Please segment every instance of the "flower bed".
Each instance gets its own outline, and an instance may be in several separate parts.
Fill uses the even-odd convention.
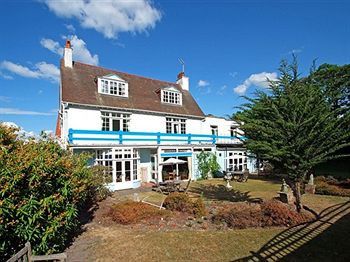
[[[218,223],[222,222],[226,223],[229,228],[239,228],[258,227],[281,226],[291,226],[311,221],[315,218],[310,213],[298,213],[289,206],[278,201],[273,200],[264,202],[261,204],[241,203],[233,204],[228,204],[221,207],[216,214],[213,215],[212,220],[214,223]]]
[[[169,216],[169,212],[165,210],[161,210],[157,208],[141,202],[136,202],[127,200],[119,203],[112,206],[107,214],[114,221],[120,224],[126,225],[130,224],[134,224],[146,219],[160,219]]]
[[[179,193],[172,193],[166,198],[163,204],[164,207],[169,210],[174,211],[184,212],[193,215],[197,217],[201,217],[206,215],[207,213],[204,203],[202,199],[203,198],[198,198],[194,201],[191,200],[187,194]]]
[[[315,178],[316,192],[317,194],[326,195],[345,196],[350,197],[350,179],[347,179],[343,181],[339,181],[332,177],[328,177],[320,176]]]

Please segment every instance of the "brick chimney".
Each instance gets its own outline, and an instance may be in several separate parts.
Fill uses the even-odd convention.
[[[180,85],[181,86],[183,90],[185,90],[189,91],[189,79],[185,74],[184,72],[180,72],[177,77],[177,79],[176,83]]]
[[[73,67],[72,52],[71,44],[70,40],[66,40],[66,42],[64,50],[64,66],[67,67],[71,68]]]

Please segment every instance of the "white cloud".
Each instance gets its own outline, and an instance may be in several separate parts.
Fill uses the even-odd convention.
[[[237,77],[236,76],[238,75],[238,72],[230,72],[229,74],[233,79]]]
[[[91,55],[90,51],[88,50],[85,42],[81,39],[80,39],[75,35],[72,36],[68,38],[72,41],[71,42],[73,50],[73,59],[76,60],[86,63],[94,65],[98,65],[99,61],[98,55]]]
[[[156,23],[161,19],[161,12],[148,0],[128,1],[112,0],[106,1],[92,0],[88,1],[84,0],[77,0],[73,1],[65,0],[40,0],[48,6],[48,8],[58,16],[64,18],[77,19],[82,27],[93,29],[103,34],[107,38],[117,38],[118,34],[122,32],[128,32],[137,33],[144,32],[155,27]]]
[[[99,58],[97,54],[93,55],[90,52],[87,48],[85,41],[81,39],[77,36],[75,35],[71,35],[73,36],[64,36],[65,39],[69,39],[71,42],[73,50],[73,60],[78,61],[80,61],[88,64],[97,65],[99,64]],[[45,38],[41,39],[40,44],[45,48],[46,48],[52,52],[61,56],[63,55],[63,51],[64,49],[58,42],[51,39],[50,39]]]
[[[59,43],[51,39],[49,39],[43,38],[42,40],[41,38],[40,44],[45,48],[49,50],[54,53],[59,54],[57,55],[63,56],[63,47],[61,47]]]
[[[227,89],[227,85],[222,85],[224,86],[221,86],[219,90],[217,92],[218,95],[223,95],[225,90]]]
[[[304,47],[301,48],[293,49],[288,52],[289,56],[290,55],[294,54],[295,55],[299,53],[303,52]]]
[[[32,138],[37,139],[37,138],[36,134],[32,131],[27,131],[25,130],[20,126],[13,122],[0,122],[2,124],[8,127],[15,128],[19,130],[15,133],[19,134],[17,135],[23,139],[28,140],[26,139]]]
[[[40,78],[46,78],[52,81],[53,82],[58,82],[60,77],[60,72],[58,68],[55,65],[46,63],[47,62],[40,62],[36,64],[36,67],[40,73]]]
[[[11,102],[11,98],[6,96],[0,96],[0,102],[7,103]]]
[[[198,83],[198,87],[205,87],[210,85],[210,83],[208,81],[204,80],[199,80]]]
[[[52,82],[58,82],[60,73],[58,68],[55,65],[46,63],[47,62],[40,62],[38,63],[31,69],[25,66],[8,61],[4,60],[6,61],[4,61],[0,63],[0,67],[10,72],[18,75],[23,77],[41,79],[47,79],[51,81]]]
[[[1,108],[0,106],[0,114],[7,115],[24,115],[41,116],[50,116],[55,115],[55,113],[49,112],[43,112],[31,111],[23,110],[16,108]]]
[[[9,61],[7,61],[6,60],[2,62],[0,66],[4,69],[21,76],[31,78],[39,78],[39,72],[30,70],[29,68]]]
[[[0,76],[5,79],[8,80],[13,80],[13,77],[9,75],[5,74],[4,73],[0,71]]]
[[[74,33],[76,29],[75,28],[73,25],[69,24],[65,24],[66,29],[71,33]]]
[[[16,128],[20,128],[18,125],[13,122],[0,122],[2,124],[8,127]]]
[[[269,86],[269,82],[268,80],[272,81],[276,81],[277,79],[277,73],[274,72],[270,73],[266,72],[262,72],[257,74],[253,74],[248,78],[241,84],[237,86],[233,89],[235,93],[241,95],[245,94],[247,90],[250,86],[254,86],[264,88],[268,88]]]

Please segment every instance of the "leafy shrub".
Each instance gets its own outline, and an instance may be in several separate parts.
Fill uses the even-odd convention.
[[[327,177],[321,176],[315,178],[316,192],[318,194],[325,195],[346,196],[350,196],[350,191],[349,187],[350,183],[349,179],[348,179],[344,181],[339,181],[332,177]]]
[[[273,200],[271,201],[267,201],[261,204],[262,220],[263,218],[262,225],[265,226],[288,226],[295,225],[307,222],[312,220],[313,216],[309,213],[302,213],[304,212],[299,213],[292,209],[286,204],[284,204],[278,201]]]
[[[213,222],[225,222],[228,227],[235,228],[262,227],[271,226],[288,226],[295,225],[309,221],[313,218],[311,214],[305,213],[299,213],[289,207],[289,206],[278,201],[268,201],[261,204],[256,204],[240,203],[232,205],[231,206],[227,205],[220,209],[218,213],[212,217]]]
[[[197,200],[193,202],[193,214],[197,217],[202,217],[207,215],[207,211],[203,200],[201,199],[203,198],[198,198]]]
[[[88,202],[92,202],[96,196],[96,191],[102,187],[98,179],[99,175],[93,168],[87,168],[87,155],[74,155],[69,151],[62,149],[59,144],[52,140],[43,138],[38,140],[30,139],[25,141],[19,138],[15,129],[4,126],[0,122],[0,244],[0,258],[7,258],[17,251],[19,247],[24,246],[25,242],[30,241],[32,245],[34,253],[39,254],[63,251],[69,239],[79,226],[78,216],[80,211]]]
[[[201,175],[201,176],[203,179],[207,179],[209,175],[209,173],[214,174],[218,171],[220,170],[220,165],[218,164],[216,155],[210,152],[208,152],[202,151],[201,153],[197,155],[198,163],[198,167],[200,171]]]
[[[207,213],[204,202],[203,202],[202,198],[198,198],[196,201],[192,201],[187,194],[174,192],[168,195],[164,201],[163,206],[167,209],[169,210],[183,212],[195,215],[197,217],[205,216]]]
[[[221,208],[216,215],[212,217],[213,222],[225,222],[229,228],[240,228],[257,227],[261,226],[262,214],[260,209],[260,205],[254,204],[239,203],[232,205],[227,205]]]
[[[164,210],[161,210],[157,208],[141,202],[136,202],[128,200],[113,205],[110,209],[107,215],[111,217],[113,221],[123,225],[132,224],[139,222],[145,219],[152,218],[156,218],[165,217],[170,214]]]

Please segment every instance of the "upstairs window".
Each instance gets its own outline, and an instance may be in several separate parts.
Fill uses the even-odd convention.
[[[166,120],[166,133],[181,134],[186,134],[186,119],[175,118],[171,118],[167,117]]]
[[[218,136],[218,126],[214,125],[212,125],[210,126],[211,130],[211,134],[217,136]]]
[[[98,87],[99,93],[124,97],[128,97],[128,84],[127,82],[116,75],[108,75],[98,79]]]
[[[168,87],[161,90],[161,99],[162,103],[172,104],[177,105],[182,105],[182,94],[176,88],[172,87]]]
[[[112,112],[101,112],[102,124],[102,131],[129,131],[129,128],[130,116],[131,115],[127,114]]]
[[[231,125],[230,132],[230,136],[232,137],[236,137],[237,135],[237,131],[236,127],[232,126]]]

